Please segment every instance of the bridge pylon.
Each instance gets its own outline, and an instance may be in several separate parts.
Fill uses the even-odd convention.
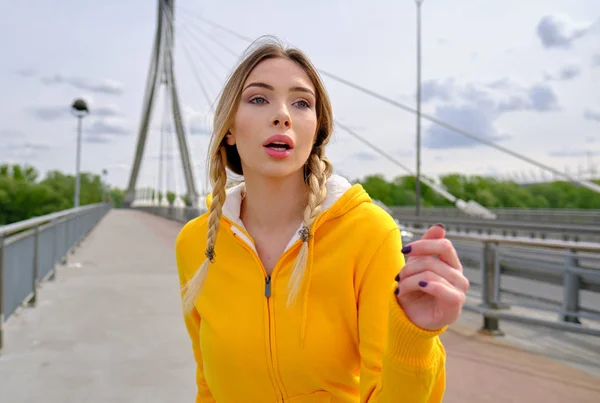
[[[158,0],[157,24],[150,65],[148,72],[145,93],[143,101],[141,120],[138,133],[136,150],[127,188],[124,200],[124,205],[129,208],[135,199],[135,190],[146,143],[154,103],[158,87],[163,84],[170,97],[172,106],[171,110],[183,168],[188,197],[193,207],[197,207],[198,195],[195,184],[188,146],[184,130],[173,64],[174,34],[174,0]]]

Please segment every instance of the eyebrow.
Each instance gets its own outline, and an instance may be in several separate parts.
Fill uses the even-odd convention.
[[[275,90],[274,87],[268,84],[261,82],[253,82],[249,84],[244,88],[244,92],[247,88],[254,87],[264,88],[273,91]],[[292,87],[288,90],[291,92],[304,92],[309,93],[315,96],[314,92],[311,90],[305,87],[299,86],[294,86],[296,87]]]

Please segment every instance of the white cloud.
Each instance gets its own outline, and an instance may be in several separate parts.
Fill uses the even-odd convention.
[[[569,81],[574,79],[580,76],[582,72],[582,66],[576,62],[572,62],[562,67],[554,73],[546,73],[545,75],[547,80],[552,81]]]
[[[583,115],[585,119],[600,122],[600,108],[588,108],[584,111]]]
[[[567,49],[571,47],[573,43],[587,34],[594,23],[587,22],[583,23],[574,21],[569,17],[561,15],[546,15],[540,19],[536,29],[538,37],[543,46],[547,48],[556,48]]]
[[[529,88],[524,88],[518,84],[507,79],[494,80],[490,83],[469,83],[463,86],[455,80],[448,79],[438,83],[432,79],[428,85],[428,100],[437,101],[435,112],[436,118],[457,128],[464,130],[485,140],[495,142],[510,139],[510,134],[499,130],[496,126],[496,120],[504,114],[523,111],[546,112],[555,111],[559,109],[558,97],[550,85],[543,83],[532,84]],[[465,148],[477,146],[481,144],[475,140],[433,123],[427,129],[423,144],[426,148]]]
[[[91,92],[92,93],[108,94],[113,95],[121,95],[123,92],[123,84],[113,79],[105,79],[99,82],[92,82],[91,80],[79,77],[73,77],[60,74],[55,74],[50,76],[42,76],[40,79],[41,83],[47,86],[64,85],[68,85],[77,89]]]

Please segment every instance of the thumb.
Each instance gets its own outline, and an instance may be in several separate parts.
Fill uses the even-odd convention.
[[[431,226],[423,235],[421,239],[441,239],[445,237],[445,230],[442,224],[436,224],[432,226]]]

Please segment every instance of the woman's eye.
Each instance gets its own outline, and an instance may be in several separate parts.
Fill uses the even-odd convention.
[[[309,108],[310,106],[308,102],[303,100],[299,100],[301,101],[297,101],[296,104],[302,108]]]
[[[266,100],[264,98],[260,97],[254,97],[256,98],[252,98],[249,102],[251,103],[258,104],[262,104],[266,102]]]

